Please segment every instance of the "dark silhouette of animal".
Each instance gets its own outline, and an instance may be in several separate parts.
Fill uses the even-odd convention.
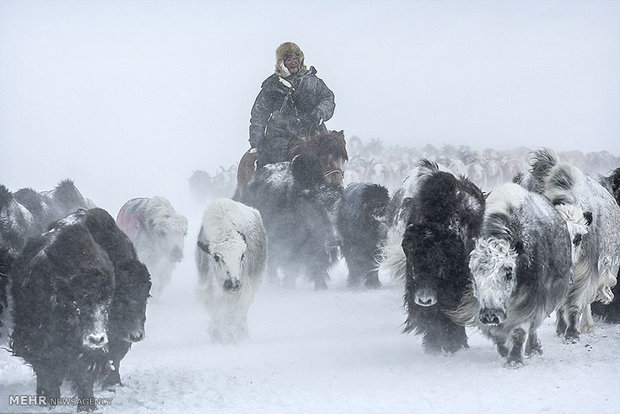
[[[337,228],[337,216],[342,196],[342,186],[328,183],[320,169],[316,158],[306,154],[294,157],[293,161],[266,165],[258,170],[237,196],[236,200],[259,210],[267,233],[268,243],[267,275],[278,281],[278,268],[284,272],[284,284],[290,287],[294,286],[296,277],[303,271],[309,279],[313,281],[316,289],[327,289],[328,269],[337,261],[337,247],[342,243]]]
[[[507,357],[506,366],[517,367],[523,364],[523,355],[543,352],[536,332],[544,320],[561,305],[568,290],[571,277],[571,240],[566,224],[549,200],[516,184],[510,183],[495,188],[487,198],[481,234],[470,256],[469,265],[474,283],[471,292],[464,297],[461,306],[452,316],[461,323],[476,323],[483,333],[494,341],[500,355]]]
[[[607,306],[597,301],[591,304],[592,313],[601,317],[606,321],[610,323],[620,323],[620,283],[618,283],[612,288],[613,300]],[[618,205],[620,205],[620,167],[614,170],[608,177],[601,177],[600,182],[614,197]],[[617,278],[620,278],[620,270],[617,276]]]
[[[187,233],[187,219],[175,211],[170,201],[162,197],[153,197],[151,198],[135,198],[126,202],[119,211],[116,221],[118,225],[127,235],[133,244],[140,260],[146,265],[152,277],[153,287],[152,293],[155,298],[159,298],[164,288],[169,282],[176,265],[183,259],[184,239]]]
[[[8,288],[9,284],[9,272],[15,257],[9,253],[8,247],[0,245],[0,343],[4,343],[8,339],[9,327],[11,325],[8,319],[10,317]]]
[[[442,171],[451,172],[445,168],[427,159],[421,159],[418,164],[407,176],[394,194],[388,205],[387,212],[388,233],[386,242],[381,251],[381,258],[379,264],[379,274],[385,274],[393,280],[402,281],[403,285],[406,277],[406,258],[402,246],[403,238],[408,221],[414,209],[413,203],[413,199],[425,177],[433,173],[438,169]]]
[[[189,181],[190,192],[195,200],[196,201],[201,203],[206,201],[210,197],[211,193],[212,185],[212,180],[210,176],[206,171],[200,170],[195,170],[190,177],[188,181]]]
[[[65,217],[81,208],[87,208],[93,204],[84,198],[71,180],[64,180],[52,190],[39,193],[30,188],[25,188],[12,193],[5,187],[0,185],[0,245],[8,247],[11,253],[15,255],[23,248],[28,238],[39,235],[47,230],[50,225],[60,219]]]
[[[378,275],[377,263],[380,255],[380,249],[387,237],[386,210],[389,200],[388,190],[379,184],[365,183],[351,183],[344,189],[343,198],[338,217],[338,226],[342,239],[341,252],[346,262],[348,269],[348,277],[347,282],[350,287],[358,287],[362,281],[367,288],[380,288],[381,284]]]
[[[65,377],[73,381],[79,398],[91,397],[93,382],[99,379],[105,387],[120,383],[120,363],[133,343],[143,340],[146,305],[151,285],[148,270],[139,262],[131,241],[117,226],[113,218],[103,209],[96,208],[88,210],[81,210],[57,222],[49,232],[31,240],[16,262],[11,274],[14,281],[11,290],[15,301],[14,314],[13,351],[34,367],[38,382],[37,393],[49,398],[48,404],[59,396],[59,387]],[[92,308],[97,320],[96,324],[105,335],[95,346],[85,340],[79,340],[84,324],[88,324]],[[110,286],[96,283],[90,290],[91,276],[103,280],[100,274],[109,275]],[[39,329],[42,322],[50,328]],[[78,409],[95,409],[91,405]],[[105,293],[104,301],[97,299]],[[73,278],[77,287],[72,288]]]
[[[466,291],[470,280],[469,264],[469,253],[474,249],[474,238],[479,236],[484,212],[485,201],[482,191],[474,184],[466,178],[458,178],[450,173],[442,171],[435,164],[433,171],[422,178],[418,190],[411,199],[413,207],[402,241],[402,247],[406,257],[405,306],[408,314],[404,331],[423,334],[423,346],[427,352],[455,352],[463,347],[467,348],[467,337],[464,326],[454,323],[447,314],[456,310]]]
[[[145,336],[146,308],[151,288],[150,275],[145,265],[139,261],[135,250],[129,238],[116,224],[113,218],[103,209],[95,208],[75,215],[77,220],[81,221],[90,232],[93,238],[106,252],[113,263],[116,284],[109,314],[109,324],[108,331],[109,341],[107,358],[112,363],[111,368],[101,381],[105,387],[121,383],[120,372],[120,363],[130,349],[133,344],[143,340]]]
[[[94,240],[87,228],[82,223],[74,223],[70,217],[60,221],[48,232],[30,239],[16,260],[11,271],[12,282],[11,291],[14,305],[13,312],[14,328],[11,338],[11,345],[14,355],[21,357],[33,367],[37,380],[36,393],[48,404],[54,405],[54,400],[60,397],[60,386],[65,378],[71,381],[77,397],[81,400],[77,410],[94,410],[88,399],[93,397],[93,383],[106,366],[94,362],[106,360],[105,349],[108,343],[108,316],[114,290],[114,267],[106,252]]]
[[[586,233],[581,237],[580,244],[574,249],[577,256],[574,261],[573,282],[562,306],[557,312],[557,334],[565,336],[567,342],[577,342],[580,333],[589,331],[594,326],[590,306],[592,302],[597,301],[607,304],[613,300],[612,287],[616,286],[616,279],[620,265],[620,208],[610,193],[595,179],[586,175],[575,166],[559,161],[553,152],[545,148],[533,153],[530,162],[529,174],[521,185],[531,190],[542,194],[550,200],[554,206],[573,205],[588,213],[591,221]]]
[[[313,135],[297,139],[288,150],[288,160],[290,161],[296,156],[302,154],[306,154],[314,156],[318,161],[320,168],[326,179],[329,183],[333,183],[343,186],[344,174],[344,163],[349,160],[346,148],[346,143],[343,131],[320,130]],[[237,191],[243,188],[256,171],[256,151],[250,148],[240,159],[237,171]]]
[[[25,245],[29,236],[33,236],[37,233],[32,213],[14,197],[14,195],[4,186],[0,184],[0,247],[4,247],[8,250],[8,254],[17,255]]]
[[[267,242],[264,226],[259,212],[255,209],[229,199],[215,199],[205,210],[198,237],[195,256],[199,277],[197,293],[210,317],[209,333],[213,342],[236,342],[248,336],[247,313],[256,292],[262,281],[266,262]]]
[[[30,188],[23,188],[14,193],[14,198],[27,208],[33,216],[35,225],[35,234],[38,235],[44,232],[48,229],[49,225],[81,209],[86,209],[93,206],[91,202],[85,198],[76,187],[73,181],[67,179],[59,183],[54,189],[42,192],[38,192]]]

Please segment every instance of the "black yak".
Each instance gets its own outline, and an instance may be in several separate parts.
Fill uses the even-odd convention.
[[[413,202],[413,198],[418,191],[421,183],[428,174],[433,174],[438,168],[440,171],[451,172],[449,170],[426,159],[422,159],[403,181],[401,185],[394,194],[388,205],[387,212],[387,220],[388,228],[387,239],[381,251],[381,258],[379,264],[379,274],[386,274],[390,278],[405,283],[406,273],[406,258],[402,246],[403,237],[409,218],[414,210]]]
[[[362,281],[367,288],[379,288],[381,284],[378,275],[377,264],[381,250],[387,236],[386,209],[390,199],[387,189],[379,184],[363,183],[351,183],[344,190],[343,199],[338,217],[338,225],[342,239],[342,246],[341,251],[348,268],[348,285],[352,287],[359,286]]]
[[[92,397],[92,388],[94,380],[101,380],[104,386],[120,383],[120,362],[133,343],[143,339],[146,305],[151,284],[148,269],[139,261],[130,240],[116,225],[114,220],[105,210],[96,208],[86,211],[82,210],[59,221],[48,232],[31,240],[16,261],[11,273],[13,280],[11,291],[14,299],[14,331],[12,337],[12,347],[15,355],[22,357],[33,366],[37,377],[37,394],[47,397],[50,404],[59,396],[59,387],[65,377],[73,381],[79,398]],[[78,338],[93,311],[98,317],[98,326],[104,326],[102,343],[97,348]],[[108,285],[94,284],[91,292],[90,285],[103,278],[100,274],[109,275]],[[71,284],[81,282],[84,289],[73,288]],[[79,406],[78,409],[95,409],[91,406]],[[50,328],[39,329],[40,324]],[[69,369],[58,369],[58,365]]]
[[[4,343],[8,338],[9,325],[8,320],[10,316],[9,307],[9,297],[8,293],[9,279],[9,270],[13,264],[14,256],[9,251],[8,247],[5,247],[0,244],[0,343]]]
[[[269,241],[267,265],[268,276],[277,279],[277,270],[282,268],[284,275],[284,285],[294,286],[296,277],[304,270],[307,277],[314,282],[315,289],[327,289],[328,269],[338,260],[337,247],[342,242],[337,228],[337,215],[342,196],[342,187],[327,182],[315,157],[303,154],[295,157],[293,161],[267,165],[258,169],[251,179],[236,195],[238,201],[255,208],[260,211]]]
[[[109,350],[108,357],[112,364],[111,368],[103,380],[103,387],[121,383],[120,372],[120,363],[131,347],[133,343],[143,340],[145,336],[146,306],[151,286],[150,275],[145,265],[141,263],[129,238],[116,224],[114,220],[104,209],[94,208],[77,215],[89,231],[93,238],[106,252],[113,263],[116,279],[116,284],[109,316]]]
[[[25,245],[28,237],[33,236],[38,234],[34,223],[34,218],[31,212],[15,198],[13,194],[4,186],[0,184],[0,247],[8,248],[8,253],[12,255],[17,255]]]
[[[77,410],[92,410],[96,408],[88,403],[93,396],[93,383],[107,365],[96,361],[106,361],[108,318],[114,290],[114,267],[105,250],[97,244],[86,227],[71,216],[60,221],[49,231],[40,236],[31,238],[15,261],[11,273],[11,292],[14,304],[13,313],[14,328],[11,338],[11,346],[14,354],[24,359],[34,370],[37,381],[36,394],[44,398],[42,402],[53,405],[60,396],[60,386],[65,378],[70,380],[80,402]]]
[[[464,326],[454,323],[447,314],[456,310],[467,289],[471,275],[468,268],[469,254],[474,249],[474,238],[479,235],[484,213],[485,200],[482,191],[466,178],[458,178],[448,172],[440,171],[436,165],[428,164],[432,170],[423,176],[412,199],[412,209],[402,241],[402,248],[406,257],[405,305],[408,315],[406,322],[405,332],[413,331],[424,335],[423,344],[426,351],[433,352],[441,351],[454,352],[467,345],[467,338]]]

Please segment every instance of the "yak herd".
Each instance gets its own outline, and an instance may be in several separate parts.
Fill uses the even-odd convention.
[[[406,166],[377,167],[366,170],[375,178],[355,181],[345,173],[345,184],[328,180],[316,154],[301,153],[289,161],[260,167],[242,187],[229,189],[228,196],[211,199],[204,212],[193,250],[197,274],[196,295],[210,317],[209,335],[214,342],[233,343],[248,337],[247,313],[265,276],[267,282],[292,289],[301,275],[317,289],[327,289],[330,268],[343,257],[348,269],[347,283],[350,288],[380,289],[383,279],[402,285],[406,317],[404,331],[420,334],[426,352],[455,352],[468,346],[466,327],[476,327],[496,345],[509,367],[523,366],[524,356],[543,352],[536,332],[546,318],[556,311],[557,334],[572,343],[593,326],[593,312],[612,324],[620,321],[617,281],[620,259],[620,168],[607,168],[605,174],[594,178],[576,163],[547,149],[530,152],[525,159],[506,163],[500,179],[490,180],[492,170],[483,168],[484,182],[474,168],[453,157],[422,157]],[[70,381],[79,400],[78,410],[91,410],[94,385],[110,387],[121,383],[120,363],[133,344],[144,339],[148,297],[158,298],[182,259],[189,222],[163,197],[131,199],[119,209],[116,219],[81,194],[69,179],[50,191],[38,192],[28,187],[12,192],[0,184],[0,341],[32,367],[36,376],[36,393],[44,404],[54,405],[64,380]],[[349,161],[354,179],[362,158],[354,155]],[[397,187],[394,177],[396,171],[407,171]],[[361,153],[360,142],[352,140],[350,146]],[[342,166],[347,152],[336,161]]]

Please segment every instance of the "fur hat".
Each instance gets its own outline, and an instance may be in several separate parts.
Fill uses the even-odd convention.
[[[298,74],[301,75],[307,72],[307,68],[304,63],[304,55],[302,51],[299,46],[292,42],[285,42],[279,46],[276,50],[276,68],[275,73],[283,77],[287,77],[290,76],[290,73],[284,64],[284,60],[288,57],[295,56],[299,57],[300,61]]]

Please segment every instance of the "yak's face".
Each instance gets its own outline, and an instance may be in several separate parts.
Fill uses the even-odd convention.
[[[113,328],[110,333],[115,336],[126,342],[138,342],[144,339],[145,335],[146,307],[151,286],[150,276],[146,266],[136,260],[126,262],[120,265],[116,277],[116,282],[115,292],[110,311],[110,318]]]
[[[435,305],[438,301],[438,295],[440,290],[444,291],[457,287],[453,284],[466,275],[466,257],[465,246],[460,236],[441,226],[431,223],[411,224],[406,229],[402,245],[407,261],[407,278],[411,277],[415,287],[414,300],[417,305],[426,307]]]
[[[68,320],[80,337],[82,346],[91,349],[99,349],[105,347],[109,341],[107,336],[109,310],[112,298],[112,276],[108,273],[95,268],[82,269],[82,273],[71,278],[61,289],[66,297],[60,302],[68,315]]]
[[[301,215],[306,223],[309,230],[317,236],[324,239],[325,248],[328,250],[338,247],[342,244],[342,239],[338,229],[338,213],[342,199],[342,190],[341,186],[323,184],[312,190],[306,190],[302,192],[303,201]]]
[[[158,217],[149,221],[149,228],[150,240],[154,245],[154,251],[159,252],[162,256],[167,258],[170,263],[178,263],[183,259],[184,241],[187,231],[187,221],[184,217],[167,214],[161,217]]]
[[[212,269],[218,290],[228,294],[237,293],[242,287],[242,281],[241,279],[242,269],[245,265],[245,259],[246,248],[245,235],[237,231],[230,231],[214,240],[210,241],[209,243],[198,241],[198,248],[208,255],[210,264],[210,269]]]
[[[495,238],[477,239],[475,249],[471,252],[469,264],[473,279],[474,294],[481,306],[479,317],[480,322],[487,325],[499,325],[505,320],[511,297],[516,290],[517,284],[516,266],[517,252],[506,240]]]
[[[389,196],[386,188],[378,187],[369,188],[365,196],[365,201],[363,207],[365,210],[365,216],[369,217],[378,222],[386,222],[387,207],[389,200]]]

